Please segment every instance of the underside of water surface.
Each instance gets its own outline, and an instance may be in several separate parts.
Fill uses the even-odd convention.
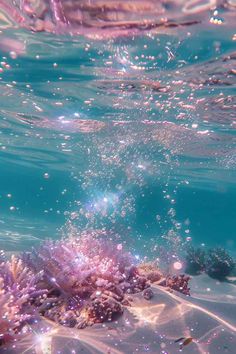
[[[0,0],[0,250],[0,337],[0,353],[31,354],[103,353],[109,354],[156,353],[167,354],[188,353],[235,354],[236,336],[235,311],[236,212],[236,0],[127,0]]]

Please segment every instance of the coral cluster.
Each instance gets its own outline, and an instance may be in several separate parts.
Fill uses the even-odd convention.
[[[155,263],[156,262],[149,262],[147,263],[142,263],[138,265],[138,273],[145,277],[145,279],[147,279],[150,284],[155,283],[156,283],[161,286],[163,286],[169,289],[171,289],[189,296],[190,294],[190,289],[188,285],[189,285],[190,277],[184,274],[176,275],[170,275],[164,276],[160,271]],[[149,288],[143,292],[143,296],[146,298],[151,298],[150,292],[151,288],[150,290]]]
[[[91,231],[91,232],[82,233],[80,237],[57,241],[56,242],[48,241],[38,250],[23,256],[24,262],[35,272],[44,271],[42,286],[48,288],[48,300],[41,309],[41,313],[46,317],[67,326],[80,328],[94,323],[110,320],[116,315],[122,313],[123,309],[122,305],[125,303],[125,295],[139,292],[147,288],[149,285],[148,279],[139,273],[135,260],[130,253],[125,252],[120,244],[117,245],[107,238],[105,234]]]
[[[37,317],[36,307],[31,304],[39,304],[46,294],[46,290],[37,290],[37,284],[41,276],[41,273],[35,276],[22,262],[13,255],[10,260],[6,261],[1,253],[0,266],[0,346],[6,345],[10,342],[18,341],[29,329],[24,326]]]
[[[27,266],[36,273],[43,270],[42,286],[48,289],[47,299],[39,309],[43,316],[63,325],[71,327],[82,328],[95,323],[113,320],[116,316],[122,314],[124,306],[129,305],[129,296],[142,291],[145,299],[150,299],[153,295],[149,284],[156,282],[186,294],[190,294],[187,285],[189,278],[184,277],[168,278],[168,282],[163,281],[164,277],[154,262],[138,264],[135,258],[129,253],[123,250],[122,244],[115,244],[103,231],[86,231],[77,236],[57,241],[47,241],[37,250],[23,255],[23,259]]]
[[[195,249],[192,247],[187,250],[187,253],[185,258],[186,264],[186,273],[196,275],[203,272],[207,273],[211,277],[220,280],[224,279],[231,274],[235,267],[235,261],[224,249],[219,247],[210,249],[206,252],[205,250],[199,248]]]
[[[233,258],[222,248],[215,248],[209,250],[206,259],[206,273],[213,278],[215,278],[220,280],[230,275],[230,274],[233,270],[235,266],[235,262]]]
[[[195,275],[199,274],[205,270],[205,251],[201,248],[197,248],[189,247],[186,254],[186,271],[188,274]]]
[[[163,280],[163,275],[155,262],[143,262],[138,265],[138,273],[142,276],[146,278],[150,283],[159,282],[162,278]]]
[[[169,276],[165,279],[165,286],[173,290],[180,292],[185,295],[190,295],[190,289],[188,285],[190,278],[190,277],[183,274],[179,275]]]
[[[152,282],[160,285],[189,295],[188,279],[185,275],[164,277],[155,262],[144,262],[138,265],[136,258],[124,250],[121,243],[116,244],[102,231],[86,231],[72,237],[56,241],[45,241],[40,248],[31,252],[22,254],[19,258],[12,256],[10,260],[0,259],[0,347],[19,340],[22,335],[31,331],[30,325],[41,316],[68,327],[82,328],[94,324],[112,320],[123,313],[124,307],[132,305],[132,294],[141,292],[144,298],[148,300],[154,296],[151,287]]]

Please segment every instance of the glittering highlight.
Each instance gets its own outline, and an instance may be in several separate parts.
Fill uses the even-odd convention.
[[[22,261],[13,255],[9,260],[5,260],[5,255],[1,252],[0,265],[0,347],[4,347],[8,345],[19,341],[24,336],[30,332],[30,326],[27,325],[31,323],[37,318],[39,318],[37,307],[43,300],[47,292],[45,289],[37,287],[42,274],[42,271],[36,275],[31,272],[28,267],[24,265]]]
[[[19,341],[21,337],[33,331],[35,323],[42,319],[62,326],[80,329],[97,323],[110,322],[123,314],[125,307],[132,307],[133,295],[140,292],[148,302],[154,295],[151,284],[160,285],[170,291],[176,290],[186,295],[190,295],[188,284],[189,278],[183,275],[169,276],[162,273],[155,262],[146,262],[138,263],[137,258],[125,250],[122,243],[115,243],[110,235],[104,231],[89,230],[65,239],[55,241],[49,240],[43,243],[40,248],[24,253],[20,257],[12,256],[10,260],[2,259],[0,265],[0,290],[1,318],[0,322],[1,334],[0,347]]]

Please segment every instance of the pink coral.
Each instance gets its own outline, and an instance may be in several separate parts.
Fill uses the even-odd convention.
[[[47,297],[40,301],[33,301],[41,315],[65,326],[81,328],[99,322],[110,321],[123,312],[123,306],[130,305],[130,295],[142,291],[145,299],[149,300],[153,295],[150,285],[155,282],[189,295],[188,280],[185,276],[169,277],[165,278],[154,262],[149,262],[137,264],[136,259],[119,244],[114,243],[112,238],[104,231],[97,231],[91,230],[74,235],[69,238],[56,241],[47,241],[37,250],[22,255],[23,262],[36,274],[43,272],[42,278],[38,284],[38,288],[47,289]]]
[[[25,325],[34,318],[36,313],[35,308],[31,306],[31,303],[42,299],[46,291],[37,289],[37,284],[41,274],[36,276],[24,265],[22,261],[14,256],[12,256],[10,260],[6,261],[1,254],[0,267],[0,347],[7,345],[11,342],[18,341],[26,330]]]
[[[189,296],[188,277],[184,275],[164,277],[155,262],[145,262],[137,265],[135,258],[119,244],[114,243],[107,233],[102,231],[87,231],[69,238],[56,241],[47,241],[37,250],[24,254],[19,258],[12,256],[9,260],[5,260],[4,255],[0,255],[0,344],[1,348],[16,342],[24,335],[30,332],[30,324],[41,315],[65,326],[81,328],[98,322],[111,321],[123,313],[124,306],[128,306],[132,300],[131,294],[141,292],[146,300],[150,300],[154,295],[150,286],[154,282],[165,287],[179,291]]]
[[[149,286],[147,279],[139,274],[135,260],[130,253],[126,252],[111,241],[105,232],[99,231],[92,231],[88,232],[84,232],[79,236],[54,242],[48,241],[42,245],[40,249],[30,254],[26,254],[22,257],[27,264],[35,273],[43,269],[44,272],[43,281],[49,292],[49,296],[45,306],[42,310],[43,315],[65,325],[81,327],[85,323],[90,324],[94,322],[102,322],[113,317],[113,314],[123,313],[121,304],[126,293],[131,294],[141,291]]]

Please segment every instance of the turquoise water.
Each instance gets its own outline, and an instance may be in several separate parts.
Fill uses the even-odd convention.
[[[205,250],[221,246],[236,260],[236,10],[236,0],[165,0],[161,1],[51,0],[0,0],[0,250],[6,251],[6,259],[12,254],[22,254],[20,260],[3,261],[0,253],[0,353],[22,354],[115,353],[125,354],[138,353],[233,353],[236,344],[235,303],[235,264],[222,250],[206,254],[199,269],[198,255],[188,263],[186,253],[190,245]],[[57,240],[68,237],[54,248],[50,242],[36,254],[25,253],[49,239]],[[180,275],[184,271],[191,273],[191,268],[196,270],[191,279]],[[98,258],[91,252],[90,241],[100,252]],[[81,236],[74,245],[74,234]],[[125,250],[130,250],[134,258],[127,254]],[[5,319],[11,311],[7,325]]]
[[[1,45],[1,61],[0,152],[1,173],[0,178],[0,247],[8,251],[28,249],[48,237],[57,238],[68,231],[72,224],[80,229],[89,228],[105,228],[115,230],[138,252],[147,254],[155,253],[153,245],[164,242],[172,249],[182,249],[187,242],[212,246],[221,245],[234,251],[235,247],[236,211],[235,204],[236,151],[235,78],[235,29],[232,13],[229,18],[223,11],[217,18],[224,20],[223,24],[208,23],[213,11],[208,10],[206,23],[176,28],[158,29],[154,32],[146,31],[137,35],[110,37],[106,34],[105,39],[95,39],[91,36],[71,36],[67,34],[34,33],[26,29],[5,28],[1,38],[14,40],[13,44]],[[13,52],[17,42],[20,53]]]

